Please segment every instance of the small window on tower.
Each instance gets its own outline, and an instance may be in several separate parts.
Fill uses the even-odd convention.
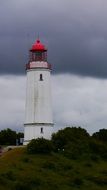
[[[43,81],[43,76],[44,75],[40,74],[40,81]]]
[[[43,135],[43,128],[41,128],[41,132]]]

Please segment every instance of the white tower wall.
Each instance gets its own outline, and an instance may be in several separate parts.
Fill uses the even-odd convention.
[[[42,138],[50,139],[52,134],[53,128],[52,108],[51,101],[51,93],[50,74],[50,69],[46,67],[46,68],[41,67],[41,68],[35,66],[35,68],[31,67],[31,68],[27,70],[27,79],[26,98],[26,104],[25,115],[24,134],[24,144],[26,145],[31,139],[35,139],[39,137],[44,137]],[[39,65],[42,63],[40,62],[35,62],[34,65]],[[48,63],[43,62],[43,65],[47,65]],[[40,75],[42,75],[42,79],[41,81]]]

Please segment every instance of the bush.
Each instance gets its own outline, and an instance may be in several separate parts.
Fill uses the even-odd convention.
[[[1,174],[1,176],[7,179],[7,180],[11,180],[12,181],[16,179],[15,174],[14,175],[13,171],[10,170],[6,172]]]
[[[104,185],[107,185],[107,177],[105,176],[92,176],[88,178],[89,180],[97,184],[98,185],[102,185],[100,186]]]
[[[30,159],[28,157],[24,157],[22,160],[23,162],[28,163],[30,162]]]
[[[93,162],[98,162],[99,160],[99,156],[94,154],[94,152],[90,157]]]
[[[62,154],[68,158],[73,159],[74,159],[74,160],[79,158],[84,155],[89,154],[89,146],[90,136],[85,129],[84,129],[80,127],[76,128],[77,127],[67,127],[67,128],[60,130],[56,133],[52,135],[52,141],[55,147],[56,152],[58,152]]]
[[[47,169],[52,170],[56,170],[57,168],[54,162],[45,162],[42,167],[43,168],[47,170]]]
[[[56,149],[57,152],[58,149],[62,150],[66,147],[65,146],[69,144],[69,143],[73,143],[77,144],[78,139],[80,141],[87,141],[89,138],[90,137],[86,130],[81,128],[82,127],[75,128],[77,127],[67,127],[67,128],[60,130],[56,133],[55,132],[52,136],[52,141]]]
[[[87,141],[78,140],[78,138],[76,142],[74,142],[67,144],[64,148],[64,153],[63,151],[64,156],[65,156],[71,159],[75,159],[73,160],[80,158],[82,156],[87,154],[88,152],[89,154],[89,147],[88,143],[85,142]]]
[[[26,190],[24,189],[28,190],[31,190],[32,189],[30,184],[22,182],[16,181],[18,182],[15,182],[13,186],[13,190]]]
[[[101,157],[105,159],[107,159],[107,147],[105,143],[92,139],[90,142],[90,151],[93,152],[91,153],[95,155],[95,154],[100,156]]]
[[[83,180],[82,179],[77,177],[78,178],[75,178],[73,182],[75,184],[73,185],[79,186],[83,184]]]
[[[94,133],[92,136],[94,139],[107,143],[107,129],[100,129],[99,132]]]
[[[43,138],[37,138],[39,139],[35,139],[31,140],[31,141],[27,146],[27,152],[33,154],[41,153],[44,154],[50,153],[53,149],[53,146],[51,141]]]

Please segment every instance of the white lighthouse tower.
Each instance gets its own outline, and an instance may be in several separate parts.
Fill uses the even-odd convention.
[[[47,50],[43,44],[41,43],[39,39],[32,45],[32,47],[29,52],[30,52],[30,59],[28,64],[26,64],[27,78],[26,100],[25,116],[24,133],[24,145],[29,144],[30,140],[43,137],[43,138],[50,139],[52,134],[53,128],[53,124],[51,98],[51,87],[50,78],[51,66],[47,61]]]

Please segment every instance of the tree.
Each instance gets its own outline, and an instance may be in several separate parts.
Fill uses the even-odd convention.
[[[103,142],[106,142],[107,144],[107,129],[100,129],[99,132],[94,133],[92,136],[94,139],[99,140]]]
[[[16,132],[11,130],[12,129],[7,128],[7,129],[1,131],[0,134],[0,144],[3,145],[15,145],[16,143]]]
[[[80,127],[76,128],[77,127],[67,127],[67,128],[60,130],[56,133],[55,132],[52,136],[52,141],[57,151],[59,149],[64,149],[68,144],[75,143],[79,143],[80,139],[82,141],[87,141],[85,140],[89,139],[90,135],[88,134],[86,130]]]

